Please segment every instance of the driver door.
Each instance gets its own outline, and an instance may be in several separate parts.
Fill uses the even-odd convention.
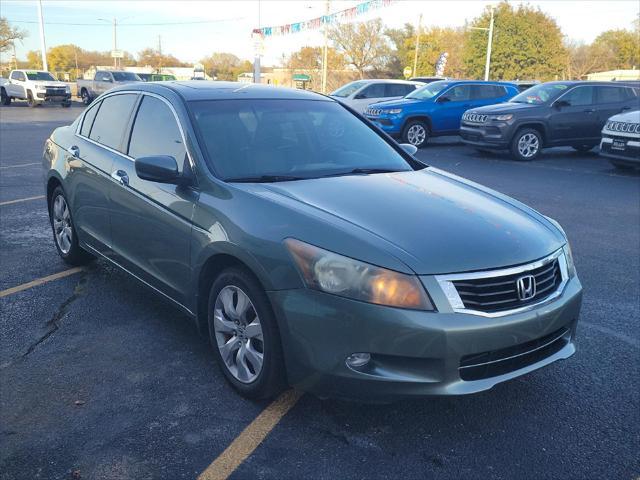
[[[451,88],[438,97],[436,101],[438,107],[436,112],[432,116],[432,120],[434,131],[440,132],[449,131],[455,131],[459,130],[462,114],[471,107],[472,92],[471,85],[467,84],[457,85]]]
[[[550,130],[552,137],[552,141],[556,143],[563,143],[577,141],[599,137],[600,130],[596,108],[595,87],[591,86],[577,86],[558,98],[551,107],[552,111],[550,115]]]

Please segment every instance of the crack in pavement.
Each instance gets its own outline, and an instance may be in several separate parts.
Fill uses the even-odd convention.
[[[51,318],[45,325],[49,328],[40,338],[30,345],[26,352],[22,354],[23,358],[28,356],[30,354],[42,343],[54,334],[60,327],[60,323],[59,323],[69,310],[70,306],[80,297],[86,293],[86,285],[88,278],[88,270],[84,270],[81,274],[81,276],[74,288],[72,295],[67,298],[58,308]]]

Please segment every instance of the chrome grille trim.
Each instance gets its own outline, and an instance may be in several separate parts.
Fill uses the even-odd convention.
[[[488,120],[488,115],[484,114],[480,114],[464,112],[462,119],[465,121],[472,123],[484,123]]]
[[[528,311],[553,301],[562,294],[569,279],[566,259],[562,248],[546,257],[531,263],[515,267],[466,273],[435,275],[435,279],[441,288],[454,312],[494,318]],[[496,278],[492,285],[499,285],[508,282],[499,282],[500,278],[521,273],[526,273],[554,262],[557,258],[560,270],[561,281],[556,290],[546,297],[537,302],[511,309],[488,312],[466,307],[454,283],[459,281]]]
[[[374,116],[378,116],[381,115],[382,111],[382,109],[377,109],[367,108],[365,112],[366,115]]]
[[[615,121],[609,120],[605,125],[604,130],[611,132],[629,133],[636,134],[640,134],[640,123],[635,123]]]

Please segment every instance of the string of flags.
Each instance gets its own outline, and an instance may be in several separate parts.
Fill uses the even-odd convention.
[[[370,0],[360,3],[354,7],[319,17],[306,21],[283,25],[259,28],[254,29],[252,33],[261,35],[265,37],[298,33],[302,31],[318,29],[328,24],[334,24],[343,21],[348,21],[372,11],[385,7],[391,4],[394,0]]]

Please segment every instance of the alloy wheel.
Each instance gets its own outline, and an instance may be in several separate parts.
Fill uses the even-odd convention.
[[[423,145],[422,144],[425,140],[427,135],[426,130],[423,126],[418,124],[413,124],[415,125],[410,126],[407,132],[407,139],[409,143],[415,146]]]
[[[251,383],[257,378],[263,368],[264,350],[264,344],[262,328],[258,314],[251,300],[245,292],[236,286],[227,285],[218,293],[214,307],[214,326],[216,342],[222,359],[229,372],[239,381],[243,383]]]
[[[55,199],[53,204],[52,215],[54,232],[56,241],[62,253],[66,255],[71,250],[73,235],[70,213],[66,200],[62,195],[58,195]]]
[[[530,158],[534,157],[537,153],[539,149],[540,145],[538,137],[532,133],[526,133],[519,138],[518,143],[518,151],[522,156],[524,158]]]

